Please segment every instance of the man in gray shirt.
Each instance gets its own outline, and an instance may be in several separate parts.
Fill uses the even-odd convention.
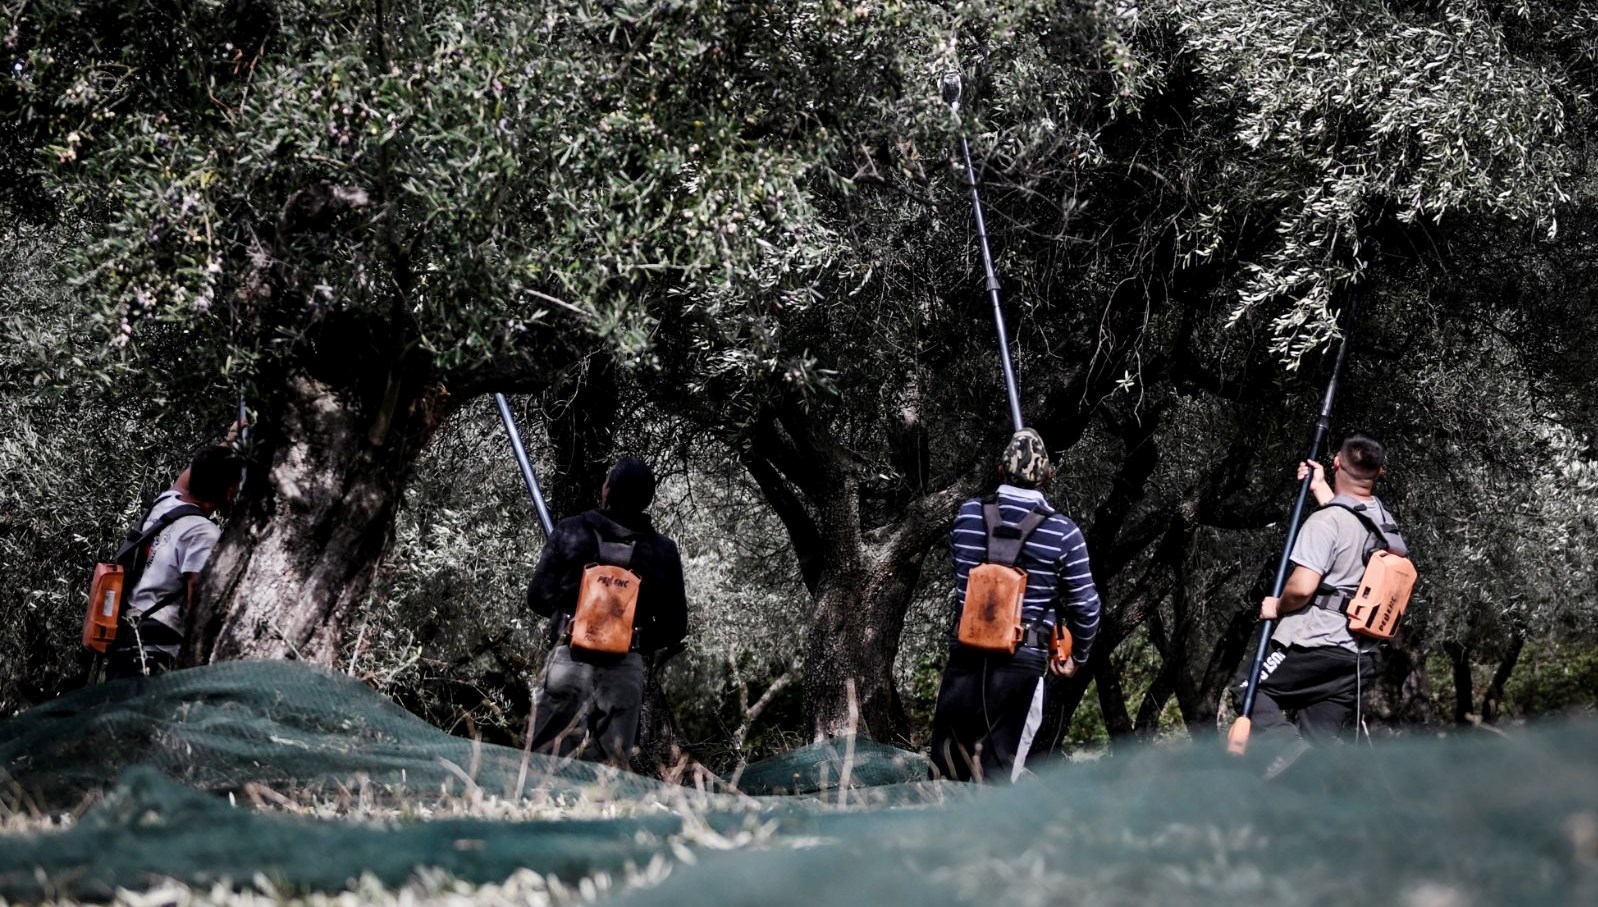
[[[166,525],[151,538],[144,569],[133,589],[115,638],[107,654],[107,680],[158,674],[177,667],[199,578],[222,530],[208,517],[237,494],[242,474],[242,460],[227,446],[204,447],[169,489],[156,498],[140,527],[149,532],[166,519]]]
[[[1385,452],[1380,442],[1356,432],[1345,438],[1333,461],[1335,489],[1327,485],[1318,463],[1301,464],[1300,475],[1313,470],[1312,490],[1322,507],[1304,522],[1289,557],[1293,565],[1280,599],[1266,596],[1261,605],[1260,619],[1278,621],[1261,675],[1252,720],[1255,733],[1290,732],[1309,741],[1336,738],[1356,715],[1364,678],[1372,674],[1375,640],[1350,634],[1347,618],[1336,606],[1359,588],[1369,556],[1382,545],[1401,555],[1406,552],[1391,513],[1374,494],[1374,484],[1385,470]],[[1374,533],[1361,515],[1381,530]]]

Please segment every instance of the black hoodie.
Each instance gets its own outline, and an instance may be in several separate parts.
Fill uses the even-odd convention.
[[[655,530],[647,514],[591,510],[558,523],[543,550],[528,589],[528,604],[535,613],[548,617],[557,614],[571,615],[575,610],[582,574],[585,567],[598,561],[598,534],[603,534],[610,541],[633,541],[635,545],[629,569],[641,578],[635,615],[641,650],[651,652],[671,647],[682,641],[687,632],[687,609],[681,557],[675,542]]]

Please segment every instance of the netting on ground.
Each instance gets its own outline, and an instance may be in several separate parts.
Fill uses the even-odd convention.
[[[31,710],[0,725],[0,767],[43,808],[68,808],[137,765],[206,791],[241,791],[250,783],[275,788],[361,787],[371,785],[419,794],[462,793],[474,785],[488,794],[513,798],[531,791],[547,795],[607,793],[619,799],[636,800],[660,792],[660,782],[588,763],[558,760],[454,737],[422,721],[355,680],[296,663],[261,661],[230,663],[88,688]]]
[[[600,797],[602,818],[496,821],[485,819],[350,821],[251,808],[252,783],[352,791],[382,783],[385,796],[453,787],[457,795],[488,790],[515,791],[524,755],[449,737],[388,705],[364,687],[299,665],[226,665],[164,677],[135,690],[90,690],[0,725],[0,756],[13,796],[49,809],[92,791],[103,792],[97,804],[65,832],[0,836],[0,898],[99,897],[168,876],[196,885],[267,878],[281,890],[341,890],[366,873],[391,886],[430,866],[474,882],[500,882],[522,867],[570,881],[692,851],[658,887],[608,894],[609,900],[655,904],[1161,904],[1596,904],[1598,895],[1598,723],[1574,722],[1501,737],[1414,739],[1316,750],[1270,785],[1211,746],[1153,748],[1089,764],[1056,764],[1014,786],[988,789],[896,782],[882,789],[919,791],[918,807],[838,809],[827,804],[871,798],[707,796],[586,766],[529,760],[523,797]],[[793,765],[779,767],[771,789],[792,789]],[[803,761],[831,775],[831,756],[811,751]],[[915,773],[904,759],[899,782]],[[965,793],[936,802],[946,788]]]
[[[920,782],[929,776],[929,760],[923,756],[863,738],[845,737],[812,744],[772,758],[749,764],[730,778],[740,791],[753,795],[807,794],[820,793],[842,786],[867,788]]]

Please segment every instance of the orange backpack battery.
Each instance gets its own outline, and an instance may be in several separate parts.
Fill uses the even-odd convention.
[[[92,575],[82,634],[82,645],[97,653],[105,655],[115,638],[125,605],[142,575],[150,553],[150,544],[158,534],[181,518],[188,516],[205,516],[204,511],[191,504],[183,504],[170,510],[148,529],[142,529],[143,522],[148,519],[148,510],[139,524],[127,532],[112,561],[96,564]]]
[[[1340,507],[1355,516],[1378,541],[1378,546],[1364,554],[1365,568],[1359,585],[1351,596],[1331,589],[1323,589],[1317,601],[1322,606],[1341,612],[1348,618],[1348,630],[1353,634],[1379,640],[1391,639],[1395,635],[1412,593],[1418,572],[1407,556],[1407,547],[1394,525],[1378,526],[1364,510],[1364,505],[1350,505],[1334,499],[1328,506]]]
[[[1004,524],[995,500],[987,500],[983,509],[987,535],[987,557],[985,562],[974,567],[968,575],[965,598],[956,635],[960,644],[982,651],[1013,654],[1026,634],[1021,617],[1027,581],[1027,573],[1016,566],[1026,539],[1049,516],[1044,510],[1033,510],[1016,525]]]
[[[91,582],[81,641],[84,647],[101,654],[105,653],[115,638],[124,598],[126,571],[119,563],[98,563],[95,567]]]
[[[1383,640],[1392,638],[1405,611],[1418,574],[1413,564],[1407,557],[1385,550],[1380,550],[1373,553],[1367,565],[1359,587],[1346,606],[1350,633]]]
[[[980,650],[1013,654],[1023,637],[1022,610],[1027,579],[1025,571],[1012,566],[984,562],[973,568],[968,575],[966,600],[962,611],[957,637],[961,644]]]
[[[641,578],[629,569],[634,546],[633,542],[611,542],[599,536],[599,562],[587,566],[584,570],[579,588],[576,607],[570,628],[572,647],[592,652],[623,655],[633,649],[636,607]]]

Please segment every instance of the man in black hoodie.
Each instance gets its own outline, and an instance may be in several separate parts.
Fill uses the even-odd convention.
[[[687,630],[687,611],[681,559],[675,542],[655,530],[646,510],[655,496],[655,479],[648,465],[635,458],[623,458],[611,469],[601,490],[601,507],[560,521],[547,542],[528,588],[528,602],[534,612],[550,617],[555,646],[548,659],[542,686],[534,700],[535,716],[532,747],[535,752],[628,766],[638,728],[648,659],[679,648]],[[631,643],[626,652],[603,652],[573,644],[571,629],[586,569],[595,563],[625,568],[638,577]]]

